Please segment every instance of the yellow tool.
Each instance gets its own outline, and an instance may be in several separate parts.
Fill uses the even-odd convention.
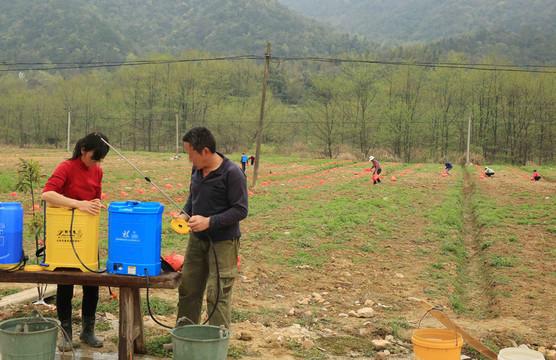
[[[39,265],[25,265],[24,270],[25,271],[29,271],[33,272],[38,271],[43,271],[44,269],[44,267]]]
[[[173,218],[171,222],[171,227],[176,233],[181,234],[188,234],[190,231],[187,220],[186,220],[182,218]]]

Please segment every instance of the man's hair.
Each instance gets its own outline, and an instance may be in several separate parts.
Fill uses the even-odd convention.
[[[109,151],[108,145],[101,140],[103,139],[108,143],[108,138],[103,134],[99,132],[95,132],[87,135],[83,138],[79,139],[76,144],[71,158],[70,159],[74,160],[81,157],[83,151],[94,151],[92,156],[92,160],[98,161],[102,160],[106,156]]]
[[[190,145],[196,152],[201,153],[205,147],[212,153],[216,153],[216,142],[214,137],[211,132],[207,128],[203,127],[196,127],[191,129],[183,136],[182,141],[190,144]]]

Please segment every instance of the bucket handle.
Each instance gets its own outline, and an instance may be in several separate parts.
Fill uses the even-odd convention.
[[[421,323],[427,315],[429,315],[432,311],[436,311],[443,312],[443,307],[440,305],[435,305],[426,311],[419,321],[418,326],[417,328],[420,329],[421,327]],[[455,334],[455,342],[457,348],[458,346],[458,332],[454,329],[450,329],[448,330],[453,330]]]
[[[229,338],[229,330],[225,328],[221,327],[219,332],[220,338],[221,339],[225,339]]]

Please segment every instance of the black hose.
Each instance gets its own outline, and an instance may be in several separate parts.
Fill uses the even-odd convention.
[[[25,267],[28,258],[23,251],[19,263],[10,268],[6,269],[0,269],[0,272],[6,272],[10,273],[11,272],[15,272],[20,270]]]
[[[173,329],[174,327],[164,324],[157,319],[155,317],[152,312],[150,304],[150,298],[149,287],[150,289],[149,280],[148,269],[145,268],[146,280],[146,288],[147,306],[149,314],[152,320],[157,324],[165,328],[169,329]]]
[[[221,286],[220,282],[221,282],[218,260],[216,252],[212,238],[207,234],[208,240],[209,238],[210,247],[212,248],[215,261],[217,277],[217,295],[214,306],[211,312],[206,320],[203,324],[203,325],[207,324],[214,314],[218,305],[218,304],[220,297]]]
[[[73,251],[75,255],[81,264],[83,266],[89,271],[94,273],[101,274],[106,272],[107,270],[105,269],[100,271],[91,269],[82,261],[75,247],[73,240],[73,227],[74,219],[75,209],[71,209],[72,214],[71,218],[70,227],[70,242],[72,246]]]
[[[210,245],[212,249],[215,261],[216,266],[217,278],[217,295],[216,299],[215,304],[207,319],[203,323],[203,325],[207,324],[214,314],[218,305],[220,299],[221,283],[220,285],[221,280],[219,268],[217,255],[212,238],[208,234]],[[149,280],[148,269],[145,269],[146,279],[146,286],[147,308],[150,316],[153,321],[157,324],[165,328],[170,329],[174,328],[162,323],[153,315],[150,304],[150,287]],[[194,325],[194,322],[186,318],[190,322]]]

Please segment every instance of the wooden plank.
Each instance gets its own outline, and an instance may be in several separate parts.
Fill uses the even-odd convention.
[[[76,271],[39,271],[37,272],[23,271],[0,273],[0,282],[13,283],[33,283],[50,284],[73,285],[100,286],[122,287],[135,288],[146,288],[146,277],[116,275],[104,273],[100,274]],[[149,277],[149,287],[154,288],[163,288],[172,289],[178,287],[181,277],[181,273],[164,273],[158,276]]]
[[[456,324],[441,310],[441,307],[434,306],[426,301],[427,300],[413,298],[413,300],[419,301],[424,309],[430,312],[430,314],[434,317],[447,328],[452,329],[459,333],[469,345],[489,359],[492,360],[497,360],[498,355],[481,343],[480,341],[469,334],[463,329]]]
[[[38,299],[38,292],[36,287],[27,289],[17,293],[3,297],[0,301],[0,308],[11,305],[37,301]],[[44,295],[45,298],[50,297],[56,294],[56,286],[48,286]]]
[[[124,287],[120,289],[119,321],[118,359],[123,360],[134,359],[134,342],[135,338],[134,333],[134,308],[133,289]]]

